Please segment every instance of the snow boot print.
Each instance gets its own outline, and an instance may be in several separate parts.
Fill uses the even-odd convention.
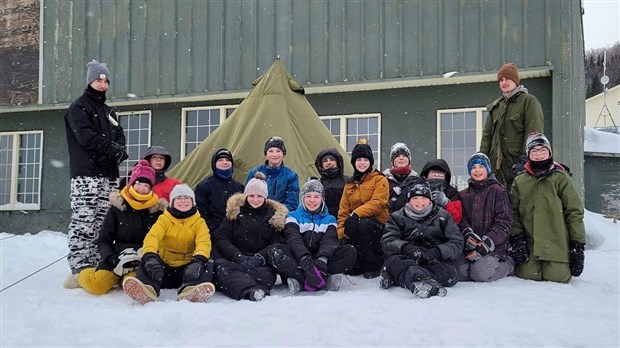
[[[187,286],[178,294],[177,299],[179,301],[183,300],[187,300],[191,302],[208,302],[215,292],[215,286],[210,282],[206,282],[193,286]]]
[[[152,286],[143,283],[135,277],[128,276],[123,280],[122,285],[124,291],[129,297],[138,302],[142,304],[157,301],[158,296],[156,292]]]

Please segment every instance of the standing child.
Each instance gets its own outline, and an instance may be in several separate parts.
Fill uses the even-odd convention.
[[[194,193],[187,185],[182,184],[174,187],[170,195],[171,202],[168,208],[151,229],[144,240],[142,260],[136,277],[126,277],[123,282],[123,288],[126,294],[133,299],[143,304],[157,300],[161,288],[179,288],[177,300],[188,300],[192,302],[207,302],[216,290],[211,281],[213,274],[213,262],[209,260],[211,249],[210,235],[206,224],[196,209]]]
[[[80,286],[89,293],[100,295],[105,294],[120,282],[121,278],[129,274],[135,275],[135,270],[140,260],[140,250],[145,236],[166,207],[158,201],[158,196],[152,192],[151,188],[155,178],[155,172],[145,160],[140,160],[132,170],[132,174],[127,185],[120,192],[114,191],[110,193],[110,200],[111,206],[106,215],[96,243],[101,259],[96,268],[86,268],[80,272],[77,279]]]
[[[411,152],[405,143],[398,142],[392,145],[390,154],[391,162],[391,167],[384,170],[383,172],[389,183],[390,189],[388,209],[389,209],[390,214],[402,208],[407,202],[407,192],[414,185],[419,182],[419,178],[418,173],[411,169]]]
[[[574,277],[580,276],[584,268],[585,230],[583,219],[583,206],[566,168],[553,160],[551,146],[548,140],[542,133],[531,133],[526,142],[528,160],[524,167],[526,171],[516,176],[511,192],[513,201],[513,220],[511,241],[512,247],[511,255],[518,265],[514,273],[521,278],[535,280],[544,280],[567,283]]]
[[[432,202],[430,186],[424,182],[415,185],[409,192],[409,201],[402,209],[391,214],[386,226],[386,232],[381,241],[386,255],[386,262],[381,274],[381,288],[386,289],[395,283],[402,287],[409,289],[414,295],[420,298],[427,298],[433,296],[445,296],[447,290],[443,287],[449,287],[455,285],[459,279],[455,267],[450,263],[461,253],[463,246],[463,240],[462,235],[449,213]]]
[[[507,276],[514,271],[514,261],[507,255],[508,241],[512,224],[512,207],[508,191],[498,182],[491,170],[488,157],[482,153],[476,153],[470,157],[467,166],[470,175],[469,186],[459,194],[463,203],[463,218],[460,223],[460,227],[464,235],[464,252],[455,262],[461,282],[469,280],[483,282],[493,281]]]
[[[265,175],[268,188],[269,198],[285,205],[288,210],[291,211],[296,209],[299,201],[299,181],[297,173],[288,167],[284,166],[283,159],[286,155],[286,150],[284,142],[282,138],[274,136],[267,141],[264,147],[264,154],[266,158],[265,164],[255,167],[251,169],[246,180],[246,185],[254,176],[256,172],[260,172]]]
[[[294,294],[300,291],[302,287],[307,291],[313,291],[322,289],[334,291],[339,290],[342,274],[347,272],[355,265],[356,251],[352,245],[340,245],[337,234],[335,217],[329,214],[323,196],[323,186],[319,180],[311,179],[302,188],[302,201],[298,208],[287,215],[284,233],[288,245],[272,248],[268,254],[271,262],[278,271],[288,278],[287,283],[290,292]]]

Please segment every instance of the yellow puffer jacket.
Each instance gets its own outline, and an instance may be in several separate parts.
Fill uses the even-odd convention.
[[[177,267],[188,264],[194,255],[200,255],[209,258],[211,251],[211,240],[209,230],[204,219],[200,216],[199,212],[185,219],[178,219],[173,216],[166,210],[152,227],[144,239],[143,253],[152,252],[157,253],[168,266]]]

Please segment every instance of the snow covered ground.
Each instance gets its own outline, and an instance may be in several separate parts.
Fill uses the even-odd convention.
[[[460,283],[449,289],[445,298],[417,299],[405,289],[395,288],[385,291],[379,289],[377,280],[349,277],[353,283],[344,280],[341,292],[323,292],[291,297],[281,284],[263,302],[236,301],[217,293],[209,303],[199,304],[175,301],[175,290],[163,290],[160,301],[142,306],[133,302],[118,288],[104,296],[90,295],[81,289],[67,290],[61,286],[68,273],[67,260],[61,259],[67,252],[65,235],[58,232],[46,231],[33,235],[0,234],[1,266],[0,321],[1,347],[46,346],[290,346],[403,346],[418,347],[441,346],[509,346],[620,347],[619,291],[620,261],[619,225],[586,211],[587,245],[585,272],[569,284],[527,281],[512,277],[488,284]],[[57,263],[8,288],[13,283],[58,259]]]

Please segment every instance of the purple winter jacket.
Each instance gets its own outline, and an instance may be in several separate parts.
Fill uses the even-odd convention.
[[[500,184],[497,181],[493,173],[484,181],[480,182],[476,182],[471,179],[469,181],[469,187],[460,192],[463,210],[463,216],[459,226],[462,232],[466,227],[471,227],[473,231],[481,237],[485,235],[492,239],[495,244],[495,254],[502,256],[506,256],[508,245],[508,239],[511,233],[512,219],[512,205],[509,192]]]

